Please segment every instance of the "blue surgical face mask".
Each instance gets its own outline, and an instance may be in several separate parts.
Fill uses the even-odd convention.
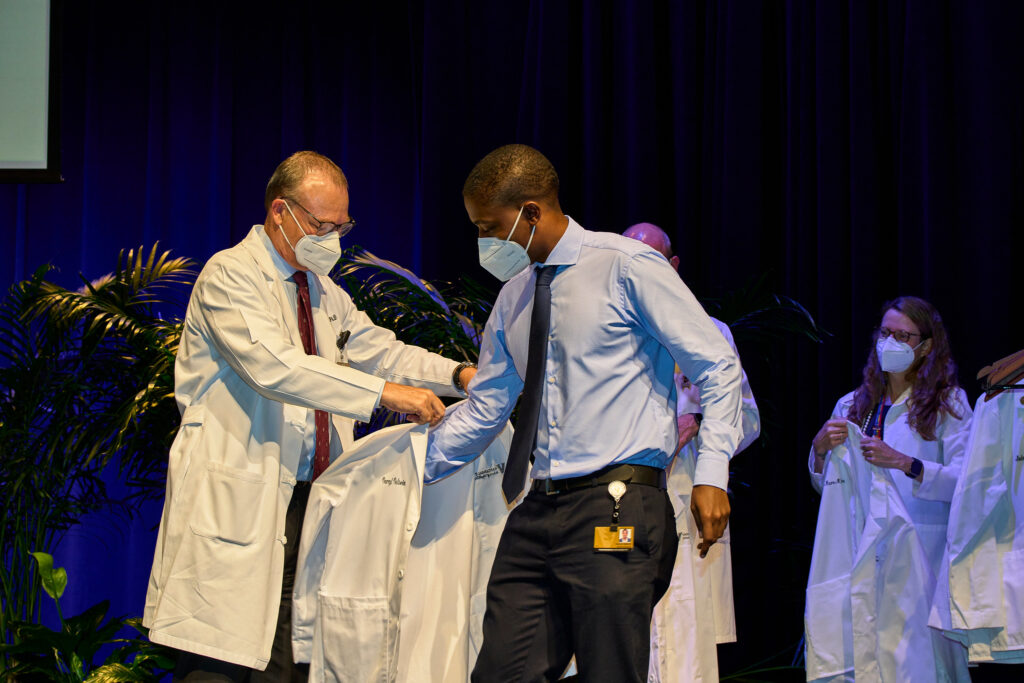
[[[515,242],[510,241],[525,207],[525,204],[520,210],[507,238],[482,237],[478,239],[479,259],[481,266],[501,281],[506,281],[527,267],[531,261],[527,251],[531,243],[537,227],[533,226],[526,248]]]

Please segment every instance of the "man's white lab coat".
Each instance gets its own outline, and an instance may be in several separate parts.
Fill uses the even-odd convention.
[[[478,653],[483,604],[490,567],[507,512],[500,494],[501,474],[512,434],[509,427],[472,463],[436,483],[424,486],[427,426],[402,425],[379,431],[359,441],[317,479],[311,490],[300,547],[293,606],[293,649],[296,661],[310,661],[310,681],[438,681],[465,682]]]
[[[212,257],[197,279],[187,311],[175,369],[176,397],[183,420],[170,452],[166,495],[143,618],[154,642],[262,670],[269,660],[280,599],[286,514],[296,477],[309,409],[323,409],[332,414],[332,456],[351,445],[353,419],[369,420],[386,379],[426,387],[440,394],[458,394],[450,384],[455,362],[398,342],[390,331],[375,326],[329,278],[309,274],[311,293],[320,300],[313,313],[318,357],[303,352],[295,315],[294,294],[287,292],[262,235],[262,227],[257,225],[241,243]],[[341,331],[351,331],[344,357],[352,367],[343,367],[336,341]]]
[[[819,480],[823,487],[805,604],[806,674],[808,682],[837,680],[930,682],[969,681],[964,650],[926,626],[935,585],[934,563],[919,527],[905,503],[899,479],[908,480],[902,472],[873,466],[862,457],[860,428],[850,422],[848,440],[831,451]],[[886,425],[885,440],[889,442],[891,429]]]
[[[986,402],[983,395],[976,403],[966,460],[953,499],[947,538],[947,547],[929,624],[967,646],[970,662],[994,661],[1024,663],[1024,417],[1023,390],[1005,392]]]
[[[675,511],[679,546],[670,586],[654,610],[651,632],[651,654],[648,681],[661,683],[718,681],[717,643],[735,642],[736,634],[732,579],[730,534],[728,524],[722,538],[712,546],[705,558],[699,558],[699,531],[689,507],[698,450],[699,435],[683,447],[672,462],[667,484],[668,493]],[[745,371],[742,375],[742,434],[737,453],[745,449],[760,435],[759,413]],[[700,407],[679,384],[680,376],[677,372],[678,414],[700,413]],[[727,325],[711,318],[735,352],[734,339]]]

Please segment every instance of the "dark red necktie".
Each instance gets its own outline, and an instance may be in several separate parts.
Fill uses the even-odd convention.
[[[299,332],[305,352],[309,355],[317,355],[317,348],[314,334],[312,313],[307,276],[304,271],[296,271],[292,277],[298,286],[298,296],[297,303]],[[315,450],[312,477],[314,481],[329,465],[330,447],[330,424],[327,411],[315,410]]]

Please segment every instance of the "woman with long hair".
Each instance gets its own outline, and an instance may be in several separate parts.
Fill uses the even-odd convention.
[[[966,676],[966,656],[927,627],[928,611],[910,607],[910,602],[930,603],[944,546],[950,506],[965,450],[972,415],[966,394],[958,385],[948,337],[940,315],[932,305],[920,298],[905,296],[886,303],[864,368],[862,385],[839,400],[831,416],[814,437],[808,462],[813,486],[823,495],[816,536],[807,610],[808,680],[830,669],[821,662],[833,661],[836,675],[849,663],[850,672],[884,680],[956,680]],[[852,624],[830,635],[819,605],[832,600]],[[865,548],[870,546],[871,562],[865,565]],[[868,663],[869,672],[853,661],[857,659]]]

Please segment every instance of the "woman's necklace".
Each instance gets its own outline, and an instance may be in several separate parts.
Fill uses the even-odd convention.
[[[869,413],[865,418],[862,424],[861,429],[864,434],[868,434],[868,427],[875,418],[881,411],[883,405],[886,401],[889,389],[886,387],[877,405]]]

